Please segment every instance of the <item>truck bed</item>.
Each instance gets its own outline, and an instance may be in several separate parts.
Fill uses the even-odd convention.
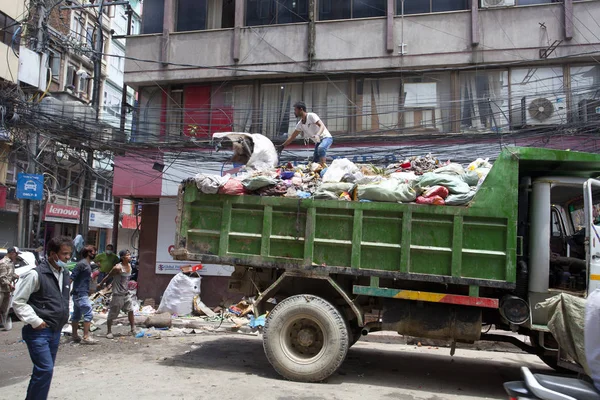
[[[271,268],[308,270],[315,272],[344,274],[503,288],[514,288],[516,277],[518,193],[519,168],[534,176],[538,172],[556,171],[561,174],[583,175],[592,170],[598,171],[600,155],[531,148],[509,148],[502,152],[471,203],[466,206],[438,206],[411,204],[351,202],[330,200],[294,199],[275,197],[212,195],[201,194],[193,184],[180,187],[177,247],[173,254],[176,258],[211,263]]]

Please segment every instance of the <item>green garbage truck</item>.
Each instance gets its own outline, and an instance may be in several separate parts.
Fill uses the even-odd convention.
[[[471,202],[464,206],[451,206],[202,194],[192,182],[180,185],[176,245],[172,255],[175,259],[236,266],[228,290],[255,297],[255,315],[268,314],[263,332],[264,351],[273,368],[286,379],[309,382],[322,381],[335,372],[344,360],[349,348],[363,335],[384,330],[415,337],[447,340],[453,346],[458,342],[472,343],[479,340],[505,340],[537,355],[554,368],[567,367],[556,340],[548,329],[549,314],[535,305],[562,292],[584,297],[600,284],[600,224],[599,212],[600,186],[600,154],[534,148],[505,147]],[[496,331],[517,332],[530,338],[525,344],[514,335],[485,334],[493,326]]]

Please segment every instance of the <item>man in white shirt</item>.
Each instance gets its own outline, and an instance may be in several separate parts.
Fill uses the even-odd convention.
[[[327,151],[333,143],[333,138],[317,114],[313,113],[307,113],[305,102],[297,102],[294,106],[295,117],[300,118],[295,130],[292,134],[282,145],[278,146],[278,152],[282,151],[284,147],[290,143],[301,133],[303,134],[303,138],[312,140],[315,144],[315,148],[313,158],[313,162],[317,162],[324,166],[325,164]]]
[[[65,268],[72,254],[73,246],[71,238],[67,237],[58,237],[50,240],[47,245],[47,259],[43,261],[35,268],[22,275],[16,289],[13,300],[13,308],[16,314],[25,324],[22,331],[22,336],[27,346],[34,366],[27,393],[26,400],[47,400],[52,378],[54,365],[59,345],[62,327],[68,322],[69,311],[70,274]]]

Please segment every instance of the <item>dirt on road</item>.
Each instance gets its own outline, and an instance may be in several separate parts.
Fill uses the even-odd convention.
[[[66,339],[60,348],[50,395],[51,399],[79,398],[92,399],[236,399],[316,400],[321,399],[374,399],[427,400],[488,398],[505,399],[501,383],[519,378],[519,367],[524,365],[537,370],[550,371],[535,357],[527,354],[490,352],[459,349],[454,357],[450,357],[448,348],[422,347],[360,341],[350,350],[346,360],[337,373],[322,384],[307,384],[286,381],[279,377],[266,360],[263,351],[261,337],[231,334],[201,333],[175,337],[161,337],[155,336],[140,338],[120,336],[113,340],[100,338],[100,344],[93,346],[73,344]],[[21,341],[20,324],[16,324],[12,332],[0,332],[0,399],[23,399],[32,367],[25,344]],[[116,332],[126,333],[127,327],[118,327]]]

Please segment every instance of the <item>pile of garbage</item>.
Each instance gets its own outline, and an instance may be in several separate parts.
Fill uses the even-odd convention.
[[[488,160],[480,158],[465,167],[459,163],[443,162],[430,155],[422,157],[412,157],[402,162],[384,167],[356,164],[345,158],[335,159],[328,168],[316,163],[295,166],[290,163],[274,168],[252,169],[243,169],[235,176],[228,175],[220,176],[200,173],[193,178],[184,182],[193,181],[202,193],[209,194],[270,196],[305,199],[309,198],[346,201],[411,203],[437,205],[465,205],[471,201],[492,167]]]

